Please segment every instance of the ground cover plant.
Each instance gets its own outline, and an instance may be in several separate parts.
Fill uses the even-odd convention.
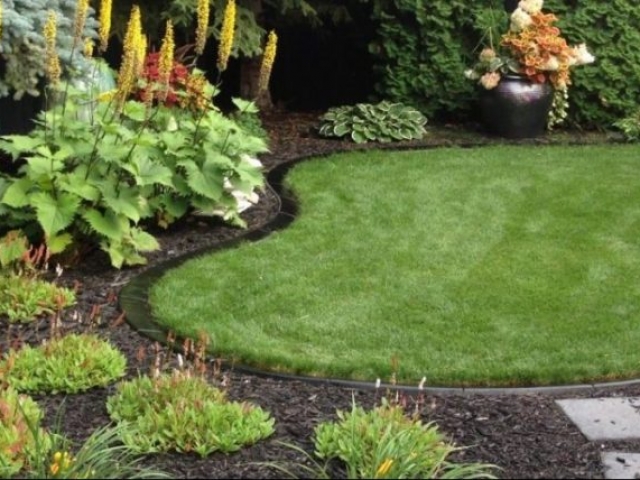
[[[262,241],[195,259],[166,275],[151,291],[152,310],[160,324],[184,336],[207,330],[212,340],[212,352],[235,361],[272,370],[374,381],[391,374],[391,357],[399,358],[399,378],[410,384],[426,375],[431,385],[520,385],[569,383],[631,377],[638,372],[636,348],[640,333],[633,320],[640,305],[640,292],[633,286],[640,267],[637,242],[640,225],[636,205],[639,194],[636,171],[637,146],[608,147],[504,147],[413,152],[369,152],[305,162],[294,169],[288,178],[300,201],[300,216],[290,227]]]

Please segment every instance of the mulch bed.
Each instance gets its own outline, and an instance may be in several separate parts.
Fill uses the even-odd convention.
[[[640,395],[640,386],[630,386],[623,388],[603,388],[563,394],[486,395],[470,394],[427,394],[423,398],[407,395],[408,404],[419,403],[424,421],[433,421],[456,444],[467,448],[455,454],[455,460],[492,463],[500,467],[499,476],[505,478],[604,478],[599,455],[604,450],[640,451],[640,442],[589,443],[555,404],[554,399],[581,396],[601,396]],[[147,456],[144,463],[165,469],[177,478],[281,478],[281,473],[262,464],[269,461],[304,462],[304,457],[281,443],[293,443],[312,453],[311,438],[314,426],[323,421],[335,419],[336,409],[349,410],[353,400],[365,406],[375,405],[381,393],[325,384],[314,384],[293,380],[278,380],[224,369],[216,374],[216,380],[227,384],[229,398],[254,402],[270,412],[276,420],[276,433],[268,439],[232,455],[214,454],[203,460],[195,455],[167,454]],[[89,254],[78,264],[67,268],[62,278],[64,283],[78,286],[78,305],[61,317],[63,328],[74,331],[91,329],[103,335],[127,355],[130,366],[129,376],[147,368],[154,343],[136,332],[123,319],[116,300],[121,287],[147,267],[113,270],[104,255],[97,251]],[[265,124],[271,135],[271,152],[261,158],[267,169],[295,159],[357,148],[379,148],[378,144],[362,147],[346,141],[318,139],[313,129],[317,113],[277,113],[264,117]],[[76,395],[35,397],[47,412],[47,421],[52,424],[61,405],[65,412],[62,422],[64,432],[73,439],[83,440],[96,428],[110,423],[104,403],[115,387],[111,386]],[[163,249],[148,256],[150,266],[198,249],[240,236],[246,232],[214,221],[191,219],[157,234]],[[382,146],[386,148],[415,148],[457,145],[469,146],[510,142],[486,137],[468,126],[434,126],[425,140]],[[0,319],[0,326],[6,333],[0,343],[2,351],[19,341],[35,342],[48,334],[47,320],[24,326],[9,326],[6,319]],[[278,199],[272,191],[266,189],[259,204],[243,214],[250,230],[261,229],[278,211]],[[534,144],[618,142],[620,138],[610,134],[573,132],[548,135],[541,139],[521,141]],[[305,472],[296,470],[302,478]]]

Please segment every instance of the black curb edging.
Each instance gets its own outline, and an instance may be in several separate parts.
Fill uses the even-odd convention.
[[[334,154],[347,153],[337,147],[336,151],[299,157],[281,164],[268,172],[266,184],[278,197],[278,214],[264,226],[213,246],[207,246],[163,262],[150,268],[133,278],[122,288],[118,298],[119,307],[124,312],[127,323],[140,334],[167,346],[168,331],[160,328],[154,320],[148,300],[151,286],[161,278],[166,271],[176,268],[191,259],[225,249],[235,248],[247,241],[259,241],[277,230],[282,230],[292,223],[298,212],[297,196],[283,183],[286,175],[293,166],[308,159],[323,158]],[[424,387],[401,385],[309,376],[267,371],[247,366],[223,362],[237,372],[276,380],[299,381],[316,385],[329,385],[359,390],[389,389],[413,394],[422,393],[445,395],[512,395],[535,394],[561,394],[575,392],[595,391],[601,389],[612,389],[640,385],[640,379],[572,385],[517,387]],[[451,147],[447,144],[433,147],[417,146],[404,146],[382,149],[389,150],[404,150]],[[486,146],[487,142],[475,142],[471,141],[456,146],[467,148]],[[174,350],[178,351],[183,339],[177,337]],[[352,150],[365,151],[369,148],[357,148]]]

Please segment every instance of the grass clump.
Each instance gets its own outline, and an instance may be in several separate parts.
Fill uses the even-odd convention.
[[[350,412],[337,411],[338,421],[321,423],[315,429],[315,455],[326,461],[337,459],[345,466],[348,479],[372,478],[495,478],[490,471],[493,466],[481,464],[461,464],[449,462],[448,458],[451,454],[460,449],[447,442],[434,423],[423,424],[419,419],[406,416],[403,407],[383,400],[382,404],[369,411],[354,404]]]
[[[43,444],[48,445],[51,440],[49,436],[40,426],[43,415],[36,402],[29,397],[18,393],[15,389],[8,387],[0,390],[0,478],[9,478],[38,460],[38,447]]]
[[[47,444],[41,444],[38,456],[30,465],[21,472],[24,478],[38,479],[42,478],[95,479],[119,479],[172,478],[165,472],[141,465],[141,458],[135,454],[132,450],[120,442],[120,434],[125,425],[117,426],[104,426],[97,429],[79,447],[75,447],[72,442],[62,435],[52,435],[52,441]]]
[[[126,357],[106,341],[93,334],[68,334],[61,337],[53,337],[37,347],[26,345],[18,350],[11,350],[0,364],[0,371],[4,371],[4,381],[20,392],[33,393],[77,393],[95,387],[102,387],[123,376],[126,371]]]

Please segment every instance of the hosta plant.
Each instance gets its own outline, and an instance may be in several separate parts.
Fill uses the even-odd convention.
[[[43,415],[37,404],[28,396],[19,394],[15,389],[3,387],[0,391],[0,478],[9,478],[38,461],[38,452],[41,447],[45,447],[50,444],[51,440],[49,436],[40,426]]]
[[[327,137],[348,137],[356,143],[363,143],[371,141],[382,142],[421,139],[426,133],[425,126],[427,119],[418,110],[400,103],[392,103],[385,100],[377,104],[360,103],[353,106],[342,106],[329,109],[320,119],[319,135]]]
[[[20,392],[31,393],[78,393],[94,387],[103,387],[123,376],[126,371],[126,359],[122,353],[107,342],[92,334],[68,334],[61,337],[54,337],[36,348],[26,345],[17,350],[9,350],[0,364],[0,372],[4,372],[4,381]]]
[[[131,427],[122,431],[122,440],[127,446],[140,453],[176,451],[181,452],[195,452],[203,457],[215,451],[232,452],[270,436],[274,431],[274,420],[260,408],[245,402],[232,402],[226,399],[224,392],[212,386],[202,377],[183,371],[176,371],[172,374],[164,373],[154,378],[144,376],[120,383],[115,394],[108,399],[107,408],[112,419],[117,422],[127,422]]]

